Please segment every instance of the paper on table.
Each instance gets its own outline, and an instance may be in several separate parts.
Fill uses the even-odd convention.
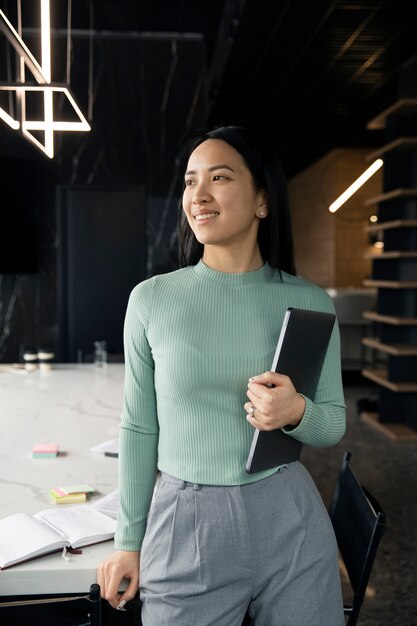
[[[109,440],[97,445],[90,448],[90,452],[103,453],[107,452],[114,453],[118,453],[119,451],[119,439],[112,439],[114,440]]]
[[[120,491],[116,490],[92,503],[90,506],[96,509],[114,519],[117,519],[117,515],[119,510],[119,492]]]

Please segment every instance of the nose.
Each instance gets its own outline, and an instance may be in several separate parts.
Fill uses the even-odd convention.
[[[194,187],[192,199],[192,203],[196,205],[209,202],[211,197],[204,184],[201,182]]]

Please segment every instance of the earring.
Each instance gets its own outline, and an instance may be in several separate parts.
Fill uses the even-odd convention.
[[[263,218],[265,215],[266,214],[262,211],[259,211],[257,214],[259,218]]]

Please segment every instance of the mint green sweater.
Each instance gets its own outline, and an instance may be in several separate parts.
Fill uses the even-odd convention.
[[[244,408],[248,379],[270,369],[285,311],[288,306],[334,312],[332,301],[324,290],[289,274],[271,269],[268,264],[252,272],[233,274],[217,272],[200,261],[198,264],[146,280],[133,289],[127,309],[124,329],[125,365],[124,407],[121,420],[119,470],[120,509],[114,547],[124,550],[140,550],[158,468],[179,479],[202,484],[237,485],[256,481],[272,474],[275,469],[250,475],[244,469],[253,434],[253,427],[247,422]],[[307,398],[305,413],[299,425],[286,434],[316,448],[330,446],[340,441],[345,429],[345,408],[341,378],[339,334],[335,326],[314,402]]]

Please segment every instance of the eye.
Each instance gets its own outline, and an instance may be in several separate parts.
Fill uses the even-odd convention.
[[[190,186],[195,182],[191,179],[186,179],[184,183],[186,187]]]
[[[214,181],[219,180],[227,180],[227,177],[223,175],[214,175],[213,178]]]

